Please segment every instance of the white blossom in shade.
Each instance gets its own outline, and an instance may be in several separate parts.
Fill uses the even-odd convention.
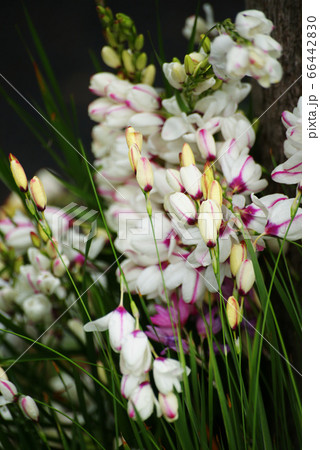
[[[177,392],[181,392],[181,383],[183,376],[184,370],[179,361],[169,358],[158,357],[154,360],[153,365],[153,375],[156,386],[159,391],[163,394],[167,394],[175,388]],[[187,375],[190,375],[190,370],[187,366],[185,370]]]
[[[145,333],[139,330],[136,330],[126,336],[122,343],[122,348],[120,354],[120,367],[121,373],[125,375],[132,374],[136,376],[139,376],[149,371],[151,366],[151,362],[152,358],[150,346],[148,339]]]
[[[226,62],[226,70],[231,79],[235,80],[237,79],[239,80],[245,76],[248,71],[249,59],[249,53],[248,48],[240,45],[234,45],[230,50],[227,55]]]
[[[54,293],[56,289],[60,286],[60,280],[54,276],[51,272],[47,271],[41,271],[37,278],[36,286],[42,293],[46,295],[50,295]]]
[[[243,37],[249,40],[252,40],[256,34],[262,34],[269,35],[273,29],[273,25],[272,21],[268,20],[265,16],[263,12],[256,10],[246,10],[238,13],[235,20],[235,24],[237,32]]]
[[[34,422],[38,422],[39,418],[39,410],[37,405],[33,398],[29,396],[21,396],[19,399],[19,405],[25,416],[34,421]]]
[[[50,267],[51,263],[50,259],[41,253],[38,249],[34,248],[29,248],[28,251],[28,259],[35,269],[40,270],[48,270]]]
[[[271,174],[272,180],[279,183],[288,184],[301,184],[302,176],[302,152],[298,150],[298,152],[291,156],[288,160],[283,163],[279,165],[273,170]]]
[[[149,112],[140,112],[142,113],[137,113],[133,115],[130,119],[130,123],[135,129],[137,131],[141,133],[145,136],[148,136],[159,131],[164,123],[164,120],[162,116],[158,114]]]
[[[97,122],[101,122],[104,120],[105,116],[106,115],[109,108],[113,106],[113,103],[105,98],[100,98],[95,100],[91,103],[90,104],[88,108],[89,117],[93,120]]]
[[[225,34],[221,34],[213,40],[210,51],[209,62],[212,66],[216,76],[221,79],[225,80],[229,78],[229,76],[226,70],[226,59],[229,52],[235,45],[234,41],[232,39],[229,35]]]
[[[136,84],[129,90],[126,101],[127,106],[128,106],[135,111],[140,112],[151,112],[159,109],[161,104],[161,100],[159,96],[154,88],[148,85],[144,84]]]
[[[193,164],[191,164],[185,167],[181,167],[180,172],[180,176],[184,187],[186,191],[192,198],[196,200],[202,198],[202,193],[201,184],[202,174],[198,168]]]
[[[137,412],[143,422],[146,420],[152,415],[154,408],[158,403],[156,399],[151,386],[149,382],[145,381],[138,386],[134,390],[129,398],[128,404],[127,408],[129,417],[136,421],[137,417]]]
[[[5,400],[10,403],[15,401],[17,397],[18,392],[16,386],[11,382],[7,380],[0,379],[0,391]]]
[[[169,392],[169,393],[165,395],[160,392],[159,395],[159,403],[161,411],[163,415],[168,422],[172,422],[178,419],[179,416],[178,411],[178,401],[177,397],[173,392]]]
[[[9,218],[7,218],[0,220],[0,230],[3,234],[7,246],[15,249],[17,256],[26,252],[28,248],[32,246],[32,242],[30,236],[31,231],[36,232],[34,225],[32,223],[25,215],[18,211],[13,217],[13,221]]]
[[[204,3],[202,7],[205,13],[205,19],[199,16],[198,16],[196,25],[195,36],[195,42],[201,42],[201,34],[205,34],[215,25],[213,10],[212,6],[208,3]],[[195,20],[195,16],[193,15],[186,19],[184,27],[182,31],[183,36],[190,40],[193,29]],[[216,33],[216,29],[210,32],[212,33]]]
[[[169,199],[172,211],[180,221],[187,224],[192,225],[196,222],[196,208],[194,202],[186,195],[182,193],[177,192],[172,194]]]
[[[24,300],[22,307],[25,314],[27,318],[33,322],[48,321],[51,317],[51,312],[52,308],[51,304],[49,300],[45,295],[41,294],[36,294]]]
[[[185,70],[183,65],[177,62],[172,62],[170,63],[164,63],[162,67],[165,76],[170,84],[175,88],[180,90],[187,77]]]
[[[125,398],[129,398],[133,392],[145,379],[145,375],[138,376],[138,377],[132,374],[127,374],[129,375],[124,375],[122,376],[120,389],[121,389],[121,395]]]
[[[252,261],[248,259],[246,259],[241,263],[240,267],[237,272],[236,277],[237,286],[239,291],[240,296],[241,295],[246,295],[250,290],[252,288],[255,281],[255,275]]]
[[[221,128],[221,132],[223,137],[226,141],[230,139],[235,139],[237,146],[242,149],[245,147],[251,148],[255,141],[255,133],[253,129],[252,125],[248,119],[241,113],[237,113],[227,117],[220,119]]]
[[[120,352],[124,341],[127,336],[132,333],[135,327],[135,321],[132,315],[127,312],[123,306],[120,306],[110,313],[94,321],[88,323],[84,325],[84,332],[104,331],[109,330],[109,335],[110,345],[115,352]]]
[[[280,57],[282,52],[282,48],[280,44],[274,39],[267,35],[263,34],[256,34],[254,37],[253,42],[254,46],[260,48],[264,53],[268,53],[272,58],[276,58],[276,59]]]

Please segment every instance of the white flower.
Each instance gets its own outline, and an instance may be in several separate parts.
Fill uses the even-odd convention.
[[[22,307],[27,318],[34,322],[46,321],[51,318],[51,311],[52,307],[50,302],[46,296],[42,294],[37,294],[30,297],[24,301]]]
[[[203,128],[202,129],[198,129],[196,135],[196,141],[201,154],[203,158],[207,160],[212,161],[216,158],[216,148],[215,141],[211,133],[209,133],[207,129]]]
[[[127,335],[122,343],[122,348],[120,354],[120,367],[121,373],[125,375],[130,374],[137,376],[139,376],[149,371],[151,364],[151,358],[152,360],[150,345],[147,337],[145,333],[139,330],[136,330],[131,333]]]
[[[249,62],[249,53],[247,47],[239,45],[234,45],[230,50],[227,55],[226,60],[226,70],[230,78],[234,80],[243,78],[246,74],[248,70]]]
[[[236,279],[237,285],[239,292],[240,295],[246,295],[250,290],[252,288],[255,281],[255,275],[252,261],[248,259],[245,259],[241,264],[238,270],[236,275]]]
[[[132,374],[127,374],[129,375],[123,375],[122,379],[121,380],[121,395],[125,398],[129,398],[133,392],[145,379],[145,375],[138,376],[138,377]]]
[[[159,393],[159,403],[161,411],[165,418],[168,422],[172,422],[178,419],[179,414],[178,413],[178,403],[177,396],[172,392],[171,392],[166,395]]]
[[[179,361],[169,358],[165,358],[159,357],[154,360],[153,367],[153,375],[156,386],[159,391],[163,394],[167,394],[175,388],[177,392],[181,392],[181,386],[180,384],[182,380],[184,370],[181,365]],[[189,375],[190,369],[186,366],[186,374]]]
[[[136,84],[129,90],[126,101],[127,106],[128,106],[135,111],[140,112],[150,112],[159,109],[160,105],[161,105],[161,101],[159,96],[154,88],[148,85],[144,84]]]
[[[65,274],[67,267],[68,269],[70,262],[66,255],[61,255],[61,259],[59,255],[53,262],[52,265],[52,269],[54,276],[58,277],[62,277]]]
[[[178,89],[182,89],[182,86],[187,76],[185,71],[184,66],[177,62],[173,62],[171,63],[164,63],[162,67],[164,74],[169,82],[174,88]]]
[[[188,197],[184,193],[176,192],[170,196],[170,203],[173,212],[177,217],[181,221],[190,225],[194,224],[196,221],[196,208],[194,202]]]
[[[94,321],[88,323],[84,325],[84,331],[88,332],[101,331],[109,330],[109,336],[110,344],[112,348],[115,352],[120,352],[123,343],[128,334],[133,332],[135,325],[135,321],[133,317],[126,310],[123,306],[120,306],[110,313]]]
[[[193,164],[187,166],[180,169],[180,176],[184,187],[187,192],[192,198],[196,200],[202,198],[202,193],[201,184],[202,174],[198,168]]]
[[[141,420],[144,421],[148,419],[151,415],[153,413],[154,407],[158,403],[154,395],[153,391],[149,382],[145,381],[135,388],[130,397],[129,396],[128,406],[127,408],[129,417],[135,420],[137,418],[136,411],[139,415]]]
[[[266,18],[263,12],[256,10],[247,10],[241,12],[237,14],[235,21],[236,29],[239,34],[243,37],[250,40],[254,38],[257,33],[265,34],[269,35],[273,29],[273,25],[271,21]]]

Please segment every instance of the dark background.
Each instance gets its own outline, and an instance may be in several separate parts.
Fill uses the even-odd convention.
[[[100,51],[105,42],[101,32],[100,23],[96,13],[94,0],[40,0],[28,0],[23,3],[19,0],[1,2],[1,13],[2,21],[0,29],[1,55],[0,73],[33,104],[42,103],[33,67],[29,58],[26,46],[35,54],[31,36],[27,26],[23,7],[25,6],[41,39],[51,63],[64,97],[68,101],[71,95],[74,97],[82,138],[88,150],[90,146],[90,134],[93,124],[87,116],[87,106],[94,98],[88,90],[89,78],[95,71],[89,53],[90,49],[99,57]],[[47,166],[55,167],[53,161],[23,122],[0,95],[0,147],[6,154],[13,153],[23,165],[30,179],[39,168]],[[187,41],[181,33],[186,17],[195,13],[197,1],[188,0],[160,1],[159,5],[166,58],[169,62],[173,56],[183,58],[187,49]],[[145,47],[147,54],[152,55],[152,50],[148,37],[148,31],[157,48],[156,17],[155,0],[143,1],[112,0],[106,3],[115,12],[124,12],[135,20],[138,32],[145,34]],[[223,2],[216,2],[214,7],[216,20],[222,20],[228,17],[234,18],[237,12],[244,9],[244,1],[228,0]],[[0,76],[0,84],[21,106],[38,120],[42,120]],[[0,181],[0,201],[4,200],[8,192],[3,183]],[[200,15],[205,16],[201,7]],[[43,122],[43,127],[49,126]]]

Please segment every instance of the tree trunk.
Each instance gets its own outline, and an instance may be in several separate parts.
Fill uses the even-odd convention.
[[[255,82],[252,83],[252,98],[255,117],[259,117],[262,113],[263,115],[260,120],[260,131],[257,137],[257,148],[256,159],[270,171],[273,167],[270,156],[270,150],[278,164],[284,160],[283,153],[283,143],[285,139],[285,129],[281,122],[281,113],[285,110],[291,111],[295,107],[302,92],[302,79],[296,80],[300,77],[302,70],[301,64],[302,54],[301,35],[302,5],[300,0],[246,0],[246,8],[261,10],[273,23],[275,28],[271,36],[278,41],[283,47],[283,54],[279,61],[282,65],[283,69],[283,79],[276,85],[272,85],[267,89],[263,89]],[[271,106],[275,100],[275,104]]]

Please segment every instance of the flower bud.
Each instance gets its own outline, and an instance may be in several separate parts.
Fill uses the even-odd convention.
[[[247,257],[247,248],[245,242],[242,242],[238,244],[233,244],[230,254],[230,269],[233,276],[235,277],[239,269],[241,264]]]
[[[37,176],[35,176],[31,179],[30,184],[30,188],[32,195],[34,201],[39,212],[40,211],[44,211],[47,205],[47,199],[45,191],[41,181]]]
[[[132,54],[128,51],[130,50],[123,50],[121,55],[124,66],[126,70],[129,74],[134,74],[135,72],[135,68],[133,62]]]
[[[2,367],[0,365],[0,379],[5,380],[3,381],[8,381],[8,378],[6,373]]]
[[[66,268],[68,268],[70,263],[68,258],[64,255],[62,255],[63,263],[60,257],[58,257],[53,261],[52,266],[52,271],[54,275],[55,276],[60,278],[61,277],[65,274],[66,270]]]
[[[127,312],[123,306],[120,306],[110,313],[94,321],[88,323],[84,325],[84,332],[104,331],[109,330],[109,338],[110,344],[112,348],[115,352],[120,352],[124,340],[128,335],[134,331],[135,325],[135,321],[131,314]]]
[[[184,194],[178,192],[171,195],[169,199],[172,208],[174,213],[178,218],[180,220],[190,225],[194,225],[196,222],[196,208],[194,202],[188,197]]]
[[[144,69],[142,73],[141,80],[142,83],[150,85],[150,86],[153,85],[156,73],[156,69],[154,65],[152,64],[150,64]]]
[[[103,384],[107,386],[108,384],[108,379],[106,374],[106,370],[102,362],[101,361],[97,361],[97,371],[98,377]]]
[[[38,249],[41,247],[41,240],[39,236],[35,233],[32,230],[30,233],[30,236],[33,246]]]
[[[119,56],[113,48],[109,46],[105,46],[102,48],[101,55],[102,59],[105,64],[110,67],[116,69],[121,67],[121,61]]]
[[[201,185],[204,199],[208,199],[209,187],[210,189],[211,184],[214,179],[212,167],[212,163],[208,161],[207,161],[204,166],[204,170],[201,181]]]
[[[29,396],[21,396],[19,399],[19,405],[25,416],[29,418],[35,422],[38,422],[39,418],[39,410],[34,400]]]
[[[201,39],[201,46],[205,53],[210,53],[211,47],[211,42],[208,36],[206,36],[203,34],[202,33],[200,37]]]
[[[142,71],[146,66],[147,62],[147,57],[146,53],[141,53],[136,60],[135,65],[138,71]]]
[[[50,240],[47,241],[46,246],[46,252],[48,256],[52,259],[55,259],[57,256],[57,252],[56,248],[57,244],[57,242],[53,237],[52,241]]]
[[[192,75],[194,71],[195,67],[195,65],[190,55],[185,55],[184,61],[184,65],[185,71],[187,75]]]
[[[24,193],[28,191],[28,183],[26,175],[24,170],[22,166],[16,157],[10,153],[9,156],[10,165],[10,169],[11,171],[16,184],[19,188],[21,192],[25,192]]]
[[[208,247],[211,248],[215,247],[217,241],[218,233],[222,220],[222,214],[220,206],[213,200],[207,200],[201,203],[199,211],[198,222],[199,230],[203,239]]]
[[[140,34],[136,37],[134,45],[136,51],[140,51],[143,48],[144,44],[144,38],[143,34]]]
[[[253,286],[253,285],[255,281],[255,275],[252,261],[247,259],[242,262],[240,267],[236,275],[236,281],[239,292],[240,295],[244,295],[248,293]]]
[[[202,196],[201,184],[202,174],[198,168],[194,165],[189,165],[180,169],[180,173],[181,179],[185,189],[192,198],[196,200],[201,198]]]
[[[176,192],[184,192],[184,186],[183,186],[179,171],[175,169],[167,169],[166,172],[166,180],[170,187]]]
[[[153,391],[149,382],[145,381],[138,386],[132,393],[129,399],[128,404],[128,416],[134,420],[137,418],[137,412],[143,422],[151,416],[155,405],[155,397]]]
[[[159,393],[159,403],[161,411],[165,418],[168,422],[172,422],[178,419],[179,414],[178,413],[178,401],[176,395],[172,392],[171,392],[166,395]]]
[[[128,154],[129,160],[131,167],[134,172],[135,176],[137,172],[137,167],[138,163],[141,158],[141,154],[137,145],[136,144],[132,144],[129,150]]]
[[[240,310],[239,304],[237,300],[234,296],[230,296],[227,301],[226,309],[226,313],[229,325],[231,329],[235,329],[241,321]]]
[[[28,257],[30,262],[35,269],[39,271],[42,270],[48,270],[50,266],[50,262],[49,258],[41,253],[38,249],[31,247],[28,250]]]
[[[143,137],[141,133],[134,131],[136,130],[132,127],[131,126],[127,127],[125,132],[126,140],[129,150],[133,144],[137,145],[139,151],[141,152],[143,141]]]
[[[183,146],[182,151],[179,155],[180,161],[180,165],[181,167],[185,167],[189,165],[195,165],[195,160],[193,152],[189,144],[185,143]]]
[[[206,129],[198,129],[196,133],[196,141],[200,152],[203,158],[204,158],[209,161],[212,161],[216,159],[216,146],[215,141],[211,133]]]
[[[16,386],[11,382],[7,380],[1,379],[0,380],[0,391],[6,401],[11,403],[12,402],[16,401],[18,392]]]
[[[185,81],[187,76],[184,67],[181,63],[177,62],[173,62],[169,63],[164,63],[162,67],[164,73],[167,79],[172,86],[177,89],[182,89],[182,86]]]
[[[42,240],[46,243],[48,240],[49,239],[47,234],[46,233],[43,228],[47,229],[46,223],[43,222],[45,221],[40,220],[38,224],[38,231],[40,236]]]
[[[141,157],[137,165],[136,179],[141,189],[146,193],[150,192],[152,189],[154,180],[152,167],[149,160],[145,157]]]
[[[214,180],[213,180],[210,186],[208,193],[208,199],[214,200],[221,208],[223,198],[221,185],[220,184],[218,181]]]
[[[139,330],[135,330],[126,336],[122,344],[122,348],[120,354],[120,368],[121,372],[125,375],[132,374],[136,376],[139,376],[149,371],[150,369],[152,359],[150,345],[147,337],[145,333]]]

